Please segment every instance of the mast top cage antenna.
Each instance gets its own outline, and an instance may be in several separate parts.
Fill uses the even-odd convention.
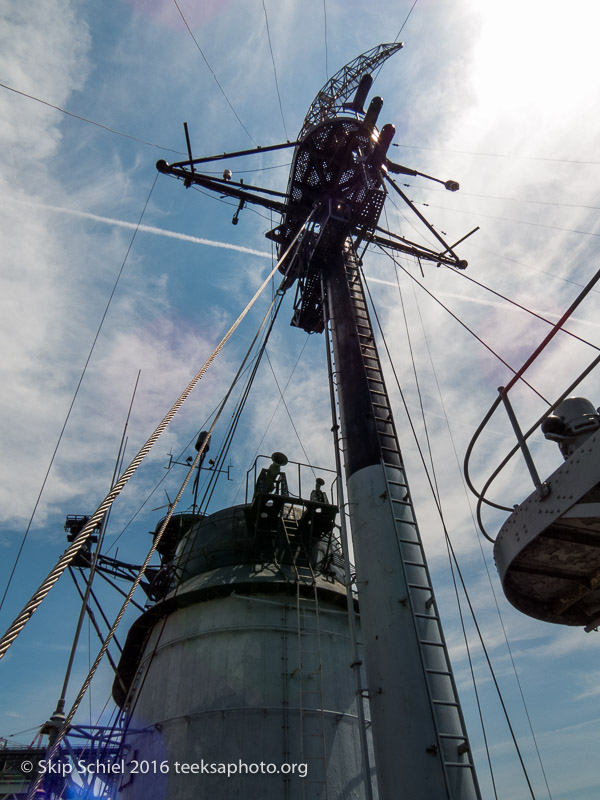
[[[365,225],[365,220],[358,218],[348,232],[354,236],[355,248],[363,241],[367,244],[376,244],[385,250],[413,256],[419,260],[464,269],[468,264],[456,255],[453,248],[477,230],[477,228],[462,237],[453,245],[449,245],[390,177],[389,173],[419,176],[442,184],[449,191],[459,190],[459,184],[453,180],[442,180],[396,163],[387,158],[387,151],[395,131],[391,124],[379,133],[374,126],[384,101],[376,96],[365,113],[363,105],[373,81],[371,73],[402,48],[403,42],[378,45],[345,65],[323,86],[310,106],[296,141],[198,158],[193,158],[187,122],[184,126],[189,159],[170,164],[160,159],[156,165],[159,172],[181,179],[186,187],[197,185],[240,201],[232,222],[237,225],[239,214],[247,202],[259,205],[281,215],[284,223],[265,235],[280,244],[280,253],[284,245],[305,221],[315,204],[335,196],[338,189],[345,192],[350,182],[360,183],[364,175],[345,176],[343,166],[353,166],[346,161],[354,143],[349,140],[360,128],[367,133],[362,152],[349,156],[357,165],[371,157],[371,168],[377,172],[373,177],[382,196],[374,225]],[[287,192],[282,192],[231,180],[232,172],[226,169],[221,178],[201,173],[195,168],[199,165],[249,155],[261,154],[287,148],[296,148]],[[414,242],[375,225],[385,198],[383,180],[387,182],[419,218],[426,228],[438,241],[443,249],[437,250]],[[302,158],[314,161],[314,150],[309,138],[321,125],[346,120],[346,142],[333,141],[334,152],[317,153],[317,161],[326,159],[322,165],[316,164],[311,174],[305,173],[311,191],[299,195],[294,190],[294,180],[301,180]],[[323,170],[333,156],[338,165],[338,174],[331,179]],[[280,270],[291,277],[284,287],[289,287],[297,277],[287,262]]]

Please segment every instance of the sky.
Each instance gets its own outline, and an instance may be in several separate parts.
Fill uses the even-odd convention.
[[[236,205],[197,191],[155,171],[155,161],[185,159],[184,121],[188,123],[193,154],[198,157],[294,140],[313,98],[329,76],[357,55],[399,35],[406,46],[382,67],[373,90],[385,99],[379,122],[396,125],[392,159],[424,173],[460,182],[458,194],[420,178],[407,178],[405,192],[452,243],[479,227],[457,250],[470,264],[464,274],[401,258],[399,270],[381,251],[365,254],[364,268],[406,403],[421,442],[427,429],[445,518],[537,798],[587,800],[600,794],[596,760],[600,722],[598,636],[523,617],[505,601],[493,566],[492,548],[473,524],[474,499],[464,488],[460,466],[472,435],[511,372],[499,358],[517,370],[548,331],[549,325],[498,295],[555,322],[598,268],[599,77],[596,54],[600,10],[595,0],[502,0],[405,0],[273,2],[269,0],[178,1],[189,30],[173,0],[37,0],[29,4],[8,0],[0,11],[0,129],[1,341],[0,584],[3,592],[22,546],[0,617],[4,631],[64,550],[64,517],[92,512],[108,490],[138,372],[139,378],[127,431],[126,463],[140,447],[272,268],[272,248],[264,233],[278,223],[265,212],[245,209],[232,227]],[[293,460],[332,466],[323,338],[289,327],[292,296],[286,297],[231,455],[230,477],[214,496],[212,509],[243,501],[246,474],[256,454],[282,450]],[[114,506],[107,534],[112,553],[141,563],[161,511],[184,477],[181,467],[166,471],[170,453],[183,459],[225,393],[270,298],[264,296],[256,305]],[[0,664],[0,736],[27,743],[55,708],[78,608],[75,590],[66,574]],[[407,468],[486,800],[493,795],[440,522],[392,373],[387,373]],[[472,623],[466,620],[498,794],[507,800],[529,797]],[[526,374],[537,391],[551,403],[594,356],[594,349],[561,334]],[[289,150],[226,161],[236,178],[284,192],[289,169]],[[480,487],[514,440],[506,419],[497,411],[474,451],[471,475]],[[515,460],[492,487],[492,498],[512,507],[533,490],[523,465]],[[568,324],[569,330],[599,346],[598,291],[591,293]],[[428,243],[412,212],[390,196],[382,222],[396,233]],[[548,404],[521,385],[510,394],[524,430],[531,426]],[[102,669],[81,709],[81,722],[95,721],[108,696],[112,676]],[[99,646],[87,629],[79,649],[69,697],[73,696]],[[542,476],[562,463],[558,449],[537,434],[531,446]],[[483,513],[492,539],[503,523],[503,512]],[[580,391],[598,406],[600,395],[593,374]],[[87,360],[87,367],[54,458],[57,442]],[[225,433],[228,411],[213,436],[216,443]]]

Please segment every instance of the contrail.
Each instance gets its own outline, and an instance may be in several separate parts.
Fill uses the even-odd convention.
[[[202,238],[143,224],[138,224],[63,207],[21,200],[20,202],[47,210],[71,215],[103,223],[176,239],[212,247],[232,250],[260,257],[272,259],[271,253],[266,252],[239,245]]]

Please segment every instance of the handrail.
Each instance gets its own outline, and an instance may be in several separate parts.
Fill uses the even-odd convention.
[[[467,460],[471,453],[475,439],[473,439],[465,457],[465,478],[469,487],[478,498],[477,517],[482,532],[490,541],[494,541],[484,532],[480,517],[480,510],[483,503],[501,510],[512,511],[513,507],[502,506],[486,499],[484,495],[488,488],[515,453],[520,449],[520,444],[516,444],[500,464],[485,484],[481,492],[475,490],[467,473],[468,466]],[[532,426],[523,436],[526,441],[539,427],[542,423],[556,408],[583,380],[600,362],[599,354],[578,377]],[[495,402],[491,410],[492,414],[501,401],[501,396]],[[491,415],[489,411],[484,421],[486,424]]]
[[[469,444],[465,456],[463,469],[466,482],[470,490],[475,494],[478,499],[476,516],[481,532],[490,542],[494,541],[485,531],[481,517],[483,503],[499,510],[512,511],[512,507],[504,506],[487,499],[485,494],[492,483],[516,452],[520,450],[527,440],[538,428],[547,417],[582,381],[600,362],[598,355],[565,391],[545,412],[522,437],[497,467],[479,492],[475,487],[469,473],[469,465],[474,447],[484,429],[500,404],[506,397],[509,391],[522,376],[540,354],[550,341],[561,329],[566,320],[580,304],[600,278],[600,270],[598,270],[579,295],[520,369],[515,374],[508,383],[506,387],[500,387],[498,396],[478,427]]]

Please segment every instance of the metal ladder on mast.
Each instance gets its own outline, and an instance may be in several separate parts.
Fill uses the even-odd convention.
[[[307,546],[297,527],[297,521],[284,515],[281,520],[294,571],[296,587],[297,637],[298,647],[298,666],[291,675],[298,675],[298,687],[301,751],[301,761],[307,765],[307,774],[302,783],[302,797],[308,800],[328,800],[327,777],[327,756],[324,719],[322,661],[320,641],[320,621],[318,592],[315,576]],[[302,597],[301,585],[311,585],[312,598]],[[313,785],[317,791],[313,794],[306,792],[309,785]]]
[[[346,273],[365,370],[368,381],[373,414],[376,424],[387,490],[387,498],[392,510],[396,535],[401,552],[408,593],[406,601],[409,605],[415,627],[437,739],[437,752],[440,756],[450,797],[460,797],[460,791],[466,780],[471,781],[478,795],[477,780],[461,708],[419,530],[415,519],[398,439],[382,371],[355,252],[349,249],[346,254]]]

